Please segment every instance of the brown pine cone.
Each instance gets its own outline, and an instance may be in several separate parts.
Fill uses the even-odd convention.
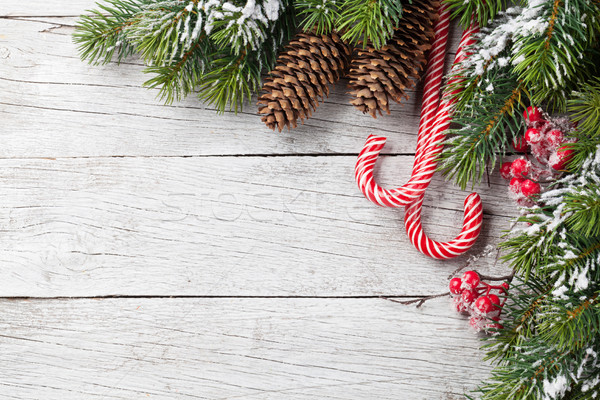
[[[382,109],[390,115],[389,104],[391,99],[400,104],[402,97],[409,99],[404,90],[411,88],[423,72],[427,63],[427,53],[431,46],[431,42],[434,36],[433,26],[438,17],[437,11],[439,4],[436,0],[413,0],[412,4],[406,2],[403,9],[403,14],[392,38],[379,50],[369,46],[365,49],[358,50],[357,55],[353,60],[348,73],[350,92],[353,98],[350,103],[364,113],[368,113],[375,118],[378,111],[382,116]]]
[[[329,85],[335,82],[344,75],[349,65],[351,54],[351,47],[346,43],[335,33],[328,35],[318,35],[310,33],[299,33],[286,47],[285,51],[279,55],[276,67],[270,73],[263,86],[263,94],[258,98],[259,112],[262,116],[262,121],[273,131],[276,127],[281,132],[284,126],[296,128],[298,118],[302,122],[309,117],[319,104],[318,98],[322,99],[329,94]]]

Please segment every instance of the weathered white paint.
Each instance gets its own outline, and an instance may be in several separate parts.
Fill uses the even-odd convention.
[[[1,301],[2,317],[0,321],[0,391],[2,398],[23,400],[140,399],[365,399],[455,400],[463,399],[463,393],[475,387],[489,370],[480,362],[479,337],[468,329],[468,321],[450,310],[446,298],[428,302],[421,309],[376,299],[133,299]]]
[[[0,8],[0,16],[8,16],[12,17],[21,16],[76,16],[86,12],[86,10],[93,9],[95,0],[79,0],[57,1],[50,2],[42,0],[36,0],[25,2],[14,0],[6,0],[2,2],[2,8]]]
[[[338,84],[331,95],[304,125],[292,132],[274,133],[267,129],[256,114],[254,103],[246,106],[243,113],[218,116],[213,109],[202,105],[195,96],[167,107],[155,97],[157,92],[140,87],[149,77],[142,72],[143,67],[136,62],[92,67],[80,61],[71,38],[72,27],[56,24],[57,20],[73,25],[74,18],[52,19],[42,22],[35,20],[1,20],[4,28],[0,37],[0,71],[0,116],[4,127],[0,157],[60,157],[128,155],[137,156],[248,154],[312,154],[357,153],[369,134],[380,134],[390,137],[384,153],[403,154],[414,153],[419,110],[418,102],[414,101],[392,106],[392,114],[374,119],[355,110],[349,103],[345,81]]]
[[[219,116],[193,98],[164,107],[152,91],[139,87],[146,78],[139,60],[93,67],[80,62],[71,37],[75,16],[93,7],[94,0],[10,2],[0,5],[0,44],[0,297],[0,398],[5,399],[231,399],[459,399],[489,371],[482,363],[478,339],[443,298],[417,309],[374,298],[360,299],[356,296],[421,295],[445,291],[449,272],[466,263],[466,257],[447,262],[435,261],[416,253],[403,233],[402,210],[379,209],[360,196],[353,179],[354,158],[369,133],[382,134],[390,138],[377,177],[385,185],[401,185],[409,176],[416,139],[418,98],[392,109],[392,115],[373,120],[350,107],[342,81],[305,127],[275,135],[266,130],[250,105],[242,114]],[[459,231],[465,193],[436,177],[427,196],[425,226],[435,239],[448,239]],[[506,183],[493,174],[489,186],[478,187],[485,205],[484,232],[473,254],[496,242],[516,209],[506,200]],[[499,274],[506,270],[491,257],[476,263],[482,271]],[[70,297],[118,296],[113,299],[51,299]],[[187,298],[140,298],[134,296],[196,296]],[[7,299],[15,296],[48,298],[23,300]]]
[[[7,296],[174,295],[355,295],[388,294],[415,295],[440,291],[446,285],[448,273],[466,261],[464,257],[448,262],[433,260],[419,254],[409,243],[402,222],[403,211],[379,208],[362,197],[353,179],[354,157],[188,157],[37,159],[0,159],[0,185],[3,199],[0,211],[0,261],[4,277],[0,281],[0,292]],[[466,194],[437,178],[427,195],[427,204],[436,206],[427,210],[425,226],[435,239],[449,239],[458,232],[462,222],[462,204]],[[492,188],[481,187],[486,211],[484,232],[475,253],[486,244],[497,242],[502,229],[508,228],[513,206],[497,195],[505,191],[505,183],[494,181]],[[408,178],[412,160],[410,156],[389,156],[382,159],[380,177],[381,183],[401,183]],[[495,262],[493,257],[482,261],[481,267],[488,267]]]

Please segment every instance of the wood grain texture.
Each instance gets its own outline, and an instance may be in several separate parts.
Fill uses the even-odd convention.
[[[2,2],[2,8],[0,8],[0,16],[8,16],[12,17],[17,16],[77,16],[94,7],[95,0],[70,0],[66,1],[50,2],[42,0],[34,0],[26,2],[11,0],[6,0]]]
[[[376,298],[381,295],[418,296],[446,291],[449,273],[467,262],[466,256],[445,263],[420,255],[407,240],[402,223],[403,211],[379,208],[362,198],[352,177],[356,155],[370,133],[382,134],[390,139],[376,173],[382,185],[400,185],[408,179],[415,148],[420,93],[418,88],[404,106],[392,105],[392,115],[375,120],[352,109],[342,81],[309,121],[296,131],[274,134],[264,128],[252,104],[242,113],[219,115],[193,97],[167,107],[141,84],[148,78],[139,59],[93,67],[81,62],[71,38],[76,16],[95,6],[93,0],[8,2],[0,6],[0,328],[0,398],[24,400],[139,399],[459,399],[489,372],[478,349],[480,339],[469,330],[467,321],[450,309],[447,298],[432,300],[419,309]],[[436,176],[427,195],[423,226],[437,240],[449,239],[459,232],[465,194]],[[482,195],[485,213],[483,233],[472,255],[497,242],[517,210],[506,198],[506,183],[493,173],[489,183],[476,188]],[[502,274],[505,269],[491,254],[474,265],[485,273]],[[455,49],[460,32],[455,29],[450,47]]]
[[[350,105],[345,81],[339,82],[330,96],[304,125],[293,131],[276,134],[267,129],[258,116],[254,100],[240,113],[220,116],[210,107],[205,106],[193,95],[182,101],[166,107],[156,96],[157,91],[140,87],[148,77],[139,61],[131,60],[120,65],[90,66],[80,61],[72,38],[74,18],[2,19],[3,30],[0,42],[0,114],[4,127],[0,157],[64,157],[125,155],[134,156],[268,154],[339,154],[358,153],[369,134],[380,134],[391,138],[383,153],[392,154],[414,154],[418,121],[420,93],[410,93],[412,100],[403,105],[392,105],[392,114],[376,119],[362,114]]]
[[[420,309],[377,299],[210,299],[166,299],[134,299],[1,301],[2,315],[0,322],[0,390],[3,399],[33,400],[136,399],[363,399],[459,400],[487,374],[488,368],[480,363],[479,338],[467,328],[467,320],[449,310],[448,299],[439,299],[427,303]]]
[[[404,211],[380,208],[367,201],[357,189],[353,176],[355,157],[219,157],[121,158],[0,160],[0,184],[3,200],[0,210],[0,263],[4,265],[0,291],[5,296],[197,295],[287,295],[320,296],[396,294],[417,295],[438,292],[446,286],[448,274],[467,260],[465,256],[446,262],[433,260],[417,252],[408,241],[402,221]],[[429,191],[424,227],[435,238],[448,240],[458,233],[462,224],[462,205],[466,194],[436,178]],[[507,228],[515,208],[498,195],[506,190],[505,183],[497,180],[489,187],[479,187],[485,209],[483,234],[471,254],[481,251],[483,246],[497,243],[502,230]],[[402,183],[408,178],[413,158],[407,156],[383,157],[379,179],[384,184]],[[479,266],[484,269],[491,267],[496,260],[492,257],[480,261]]]

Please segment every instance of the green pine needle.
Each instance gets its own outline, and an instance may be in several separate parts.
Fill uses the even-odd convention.
[[[220,113],[224,112],[228,105],[231,111],[237,112],[241,110],[245,101],[250,99],[252,93],[257,91],[260,87],[260,70],[253,62],[249,61],[245,53],[237,56],[234,55],[224,56],[213,61],[209,72],[202,77],[199,90],[199,98],[208,103],[215,106]]]
[[[498,13],[506,8],[508,1],[506,0],[472,0],[468,1],[460,0],[442,0],[448,5],[452,18],[459,18],[461,26],[465,29],[469,27],[472,21],[472,17],[474,16],[478,26],[483,27],[485,26],[496,17]],[[514,3],[523,4],[525,0],[521,0]]]
[[[493,169],[497,159],[498,151],[503,151],[518,133],[520,129],[520,113],[515,112],[516,107],[522,105],[522,97],[525,93],[523,85],[515,81],[514,77],[506,74],[495,76],[495,89],[492,93],[480,88],[473,95],[473,101],[477,106],[458,109],[452,121],[460,128],[450,129],[449,134],[454,136],[445,142],[445,148],[440,157],[441,163],[440,168],[445,176],[451,179],[464,190],[469,183],[474,184],[482,180],[487,166]]]
[[[402,13],[402,5],[399,1],[391,0],[345,0],[343,8],[340,17],[336,24],[336,30],[343,32],[342,39],[354,44],[362,43],[364,49],[370,42],[374,48],[381,48],[393,34],[394,28],[400,20]]]
[[[330,34],[335,27],[336,22],[340,17],[339,1],[331,0],[301,0],[294,3],[299,17],[303,18],[300,24],[304,31],[310,31],[314,29],[316,34]]]
[[[151,0],[107,0],[105,5],[97,3],[98,10],[88,10],[92,15],[82,15],[76,25],[72,40],[77,44],[81,59],[94,65],[105,64],[116,58],[117,62],[133,53],[134,48],[125,34],[125,30],[131,23],[131,18],[139,12]]]

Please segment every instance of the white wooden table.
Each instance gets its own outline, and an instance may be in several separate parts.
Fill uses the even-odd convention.
[[[482,364],[479,337],[468,329],[468,320],[452,311],[446,298],[429,301],[419,309],[382,299],[381,295],[407,299],[446,291],[449,273],[467,262],[467,256],[441,263],[421,255],[411,246],[403,230],[403,211],[379,208],[365,200],[354,183],[353,169],[357,154],[369,133],[387,135],[388,144],[376,175],[387,186],[404,184],[410,173],[416,140],[418,93],[405,106],[394,106],[392,115],[375,120],[354,110],[348,103],[343,81],[304,127],[277,135],[265,129],[251,104],[242,113],[220,116],[193,97],[168,107],[160,103],[154,91],[140,88],[146,77],[138,60],[95,68],[81,62],[71,38],[75,17],[94,6],[92,0],[61,2],[4,0],[0,6],[0,307],[0,398],[7,399],[459,399],[489,373],[489,367]],[[464,193],[437,176],[427,195],[424,224],[433,238],[450,239],[460,230]],[[516,209],[507,200],[505,183],[495,174],[488,183],[476,188],[482,196],[485,209],[483,234],[470,255],[498,242]],[[476,268],[488,273],[504,273],[494,254],[479,261]]]

